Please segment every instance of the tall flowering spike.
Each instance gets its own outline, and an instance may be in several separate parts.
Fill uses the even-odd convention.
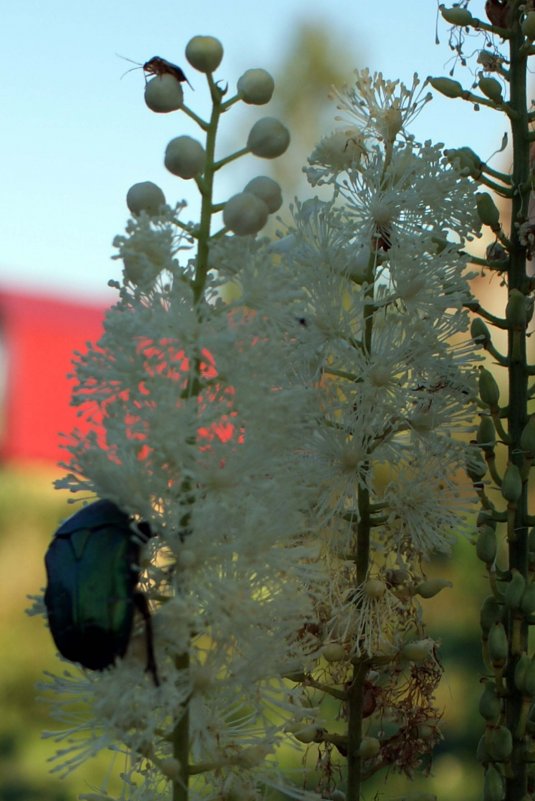
[[[67,476],[58,484],[82,495],[108,499],[153,533],[139,560],[140,585],[150,608],[156,669],[148,675],[146,631],[135,623],[125,657],[105,672],[52,678],[45,687],[65,730],[51,735],[59,742],[58,769],[67,772],[102,749],[123,750],[130,758],[121,775],[128,798],[225,798],[233,794],[253,799],[261,783],[280,781],[274,754],[293,704],[281,677],[293,663],[303,669],[318,645],[300,631],[314,616],[313,603],[322,580],[318,546],[306,538],[315,488],[310,463],[302,458],[303,443],[311,439],[319,405],[315,389],[292,369],[299,330],[297,315],[305,300],[304,289],[290,269],[274,265],[274,255],[254,235],[281,203],[279,186],[266,176],[253,180],[243,194],[248,204],[216,203],[213,194],[214,175],[227,162],[247,153],[245,146],[221,161],[214,160],[219,117],[238,102],[267,102],[268,73],[259,71],[229,100],[212,74],[222,58],[222,47],[213,37],[196,37],[187,49],[188,61],[206,77],[212,98],[212,114],[207,122],[179,102],[198,124],[202,141],[182,136],[171,140],[166,152],[166,167],[181,179],[196,181],[201,195],[200,223],[183,221],[183,203],[171,208],[155,183],[136,184],[127,195],[133,217],[115,243],[123,269],[122,280],[110,282],[118,289],[118,300],[106,317],[103,337],[76,357],[74,402],[86,424],[83,434],[73,430],[68,441]],[[271,116],[253,127],[251,150],[271,159],[286,148],[289,133]],[[66,592],[74,606],[89,603],[85,585],[83,536],[73,557],[79,570]],[[183,92],[174,73],[154,77],[161,94],[163,79]],[[260,224],[250,225],[251,200],[261,209]],[[215,235],[212,226],[223,208],[223,227]],[[103,785],[100,797],[111,798]],[[237,291],[225,291],[230,280]]]
[[[357,74],[355,85],[337,94],[338,106],[353,125],[323,139],[305,168],[311,184],[332,186],[332,201],[311,200],[293,207],[293,224],[277,247],[281,260],[298,274],[307,292],[301,315],[305,323],[295,361],[319,377],[323,410],[313,437],[303,446],[318,482],[313,515],[323,524],[319,540],[328,579],[327,592],[316,606],[316,627],[312,629],[325,657],[302,683],[304,694],[308,685],[325,687],[326,697],[344,686],[339,718],[348,722],[344,738],[332,734],[320,708],[304,716],[322,750],[333,744],[347,761],[346,799],[360,799],[362,778],[388,767],[410,774],[441,738],[434,693],[442,672],[435,643],[426,636],[417,590],[426,583],[425,562],[438,553],[448,553],[456,536],[466,531],[466,518],[473,501],[460,480],[467,457],[466,433],[470,432],[477,389],[468,314],[463,307],[471,300],[463,248],[479,231],[474,192],[469,182],[444,156],[441,145],[416,142],[405,127],[429,98],[421,92],[417,77],[409,88],[365,71]],[[329,760],[321,761],[325,794],[336,790]],[[385,714],[395,724],[388,735],[382,722]],[[411,736],[419,726],[427,737]],[[308,743],[301,728],[294,737]]]

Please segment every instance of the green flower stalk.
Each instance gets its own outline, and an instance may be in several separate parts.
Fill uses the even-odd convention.
[[[484,655],[490,681],[494,681],[499,707],[490,719],[482,712],[486,720],[485,747],[481,758],[485,771],[484,798],[511,801],[527,797],[535,787],[532,763],[532,735],[528,723],[531,707],[531,676],[527,679],[529,625],[533,624],[532,611],[533,577],[529,554],[529,532],[533,516],[529,511],[528,482],[532,462],[531,401],[534,394],[531,382],[535,369],[528,356],[528,327],[531,321],[533,282],[526,262],[532,259],[533,222],[532,201],[533,174],[529,151],[535,135],[531,129],[534,117],[526,92],[530,58],[535,52],[533,45],[534,15],[530,5],[513,0],[489,0],[485,7],[486,19],[477,19],[466,9],[441,9],[443,17],[453,25],[451,40],[461,53],[465,34],[471,30],[482,30],[492,37],[492,50],[480,50],[478,82],[475,92],[462,90],[456,95],[476,105],[483,105],[506,116],[511,132],[512,170],[503,174],[474,156],[479,168],[470,175],[500,199],[496,203],[486,190],[478,194],[478,211],[482,224],[488,228],[496,241],[487,247],[486,259],[474,258],[474,263],[488,270],[498,270],[507,289],[507,300],[502,316],[493,315],[475,300],[467,306],[477,314],[472,327],[475,342],[492,356],[493,368],[481,370],[479,385],[481,420],[485,426],[487,443],[480,441],[489,475],[483,470],[475,484],[483,506],[478,522],[478,555],[487,566],[496,621],[489,629],[486,614],[482,616]],[[503,561],[489,540],[506,540],[507,556]],[[507,343],[503,353],[496,344],[493,328],[507,333]],[[502,220],[504,202],[511,203],[511,230],[506,230]],[[456,13],[469,17],[458,22]],[[497,436],[490,434],[490,419]],[[442,92],[444,87],[435,82],[435,88]],[[456,158],[459,151],[451,151],[451,157]]]

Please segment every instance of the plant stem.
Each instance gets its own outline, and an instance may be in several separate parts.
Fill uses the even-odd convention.
[[[523,38],[520,28],[519,0],[511,4],[510,73],[510,103],[517,113],[511,120],[513,155],[513,181],[512,218],[509,250],[510,258],[508,273],[508,293],[515,289],[525,292],[526,284],[526,252],[519,240],[517,226],[526,220],[529,200],[529,124],[526,103],[527,54],[521,51]],[[517,726],[522,710],[522,694],[516,687],[513,676],[519,655],[512,652],[515,638],[515,650],[528,651],[528,626],[525,618],[520,621],[516,620],[515,635],[513,639],[513,617],[510,612],[507,623],[507,630],[510,650],[506,675],[509,693],[505,701],[506,723],[513,735],[512,774],[506,777],[506,801],[516,801],[527,794],[527,772],[524,757],[524,738],[517,735]],[[508,370],[509,392],[508,427],[509,439],[508,454],[510,463],[516,463],[521,471],[524,459],[520,445],[520,437],[527,420],[527,406],[526,331],[509,325],[508,338],[509,365]],[[526,578],[528,573],[527,544],[528,484],[524,479],[521,496],[508,524],[509,569],[515,568]]]

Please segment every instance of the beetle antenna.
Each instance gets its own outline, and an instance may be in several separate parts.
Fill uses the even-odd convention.
[[[131,63],[136,65],[138,67],[142,67],[143,65],[139,62],[137,62],[129,58],[117,53],[115,53],[116,56]]]
[[[134,67],[129,69],[121,75],[121,81],[124,77],[124,76],[130,72],[143,67],[143,65],[142,64],[120,54],[116,53],[115,54],[116,56],[131,63],[137,65]]]

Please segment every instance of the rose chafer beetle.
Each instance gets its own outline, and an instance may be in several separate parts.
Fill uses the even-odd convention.
[[[48,581],[44,597],[51,633],[58,650],[65,658],[93,670],[102,670],[114,664],[117,658],[124,656],[131,638],[135,607],[142,613],[145,623],[147,650],[147,669],[152,674],[155,684],[159,684],[153,650],[151,620],[146,597],[137,587],[139,580],[139,561],[141,546],[152,534],[147,523],[137,523],[133,530],[132,519],[111,501],[100,499],[76,512],[58,528],[45,556],[45,563]]]

